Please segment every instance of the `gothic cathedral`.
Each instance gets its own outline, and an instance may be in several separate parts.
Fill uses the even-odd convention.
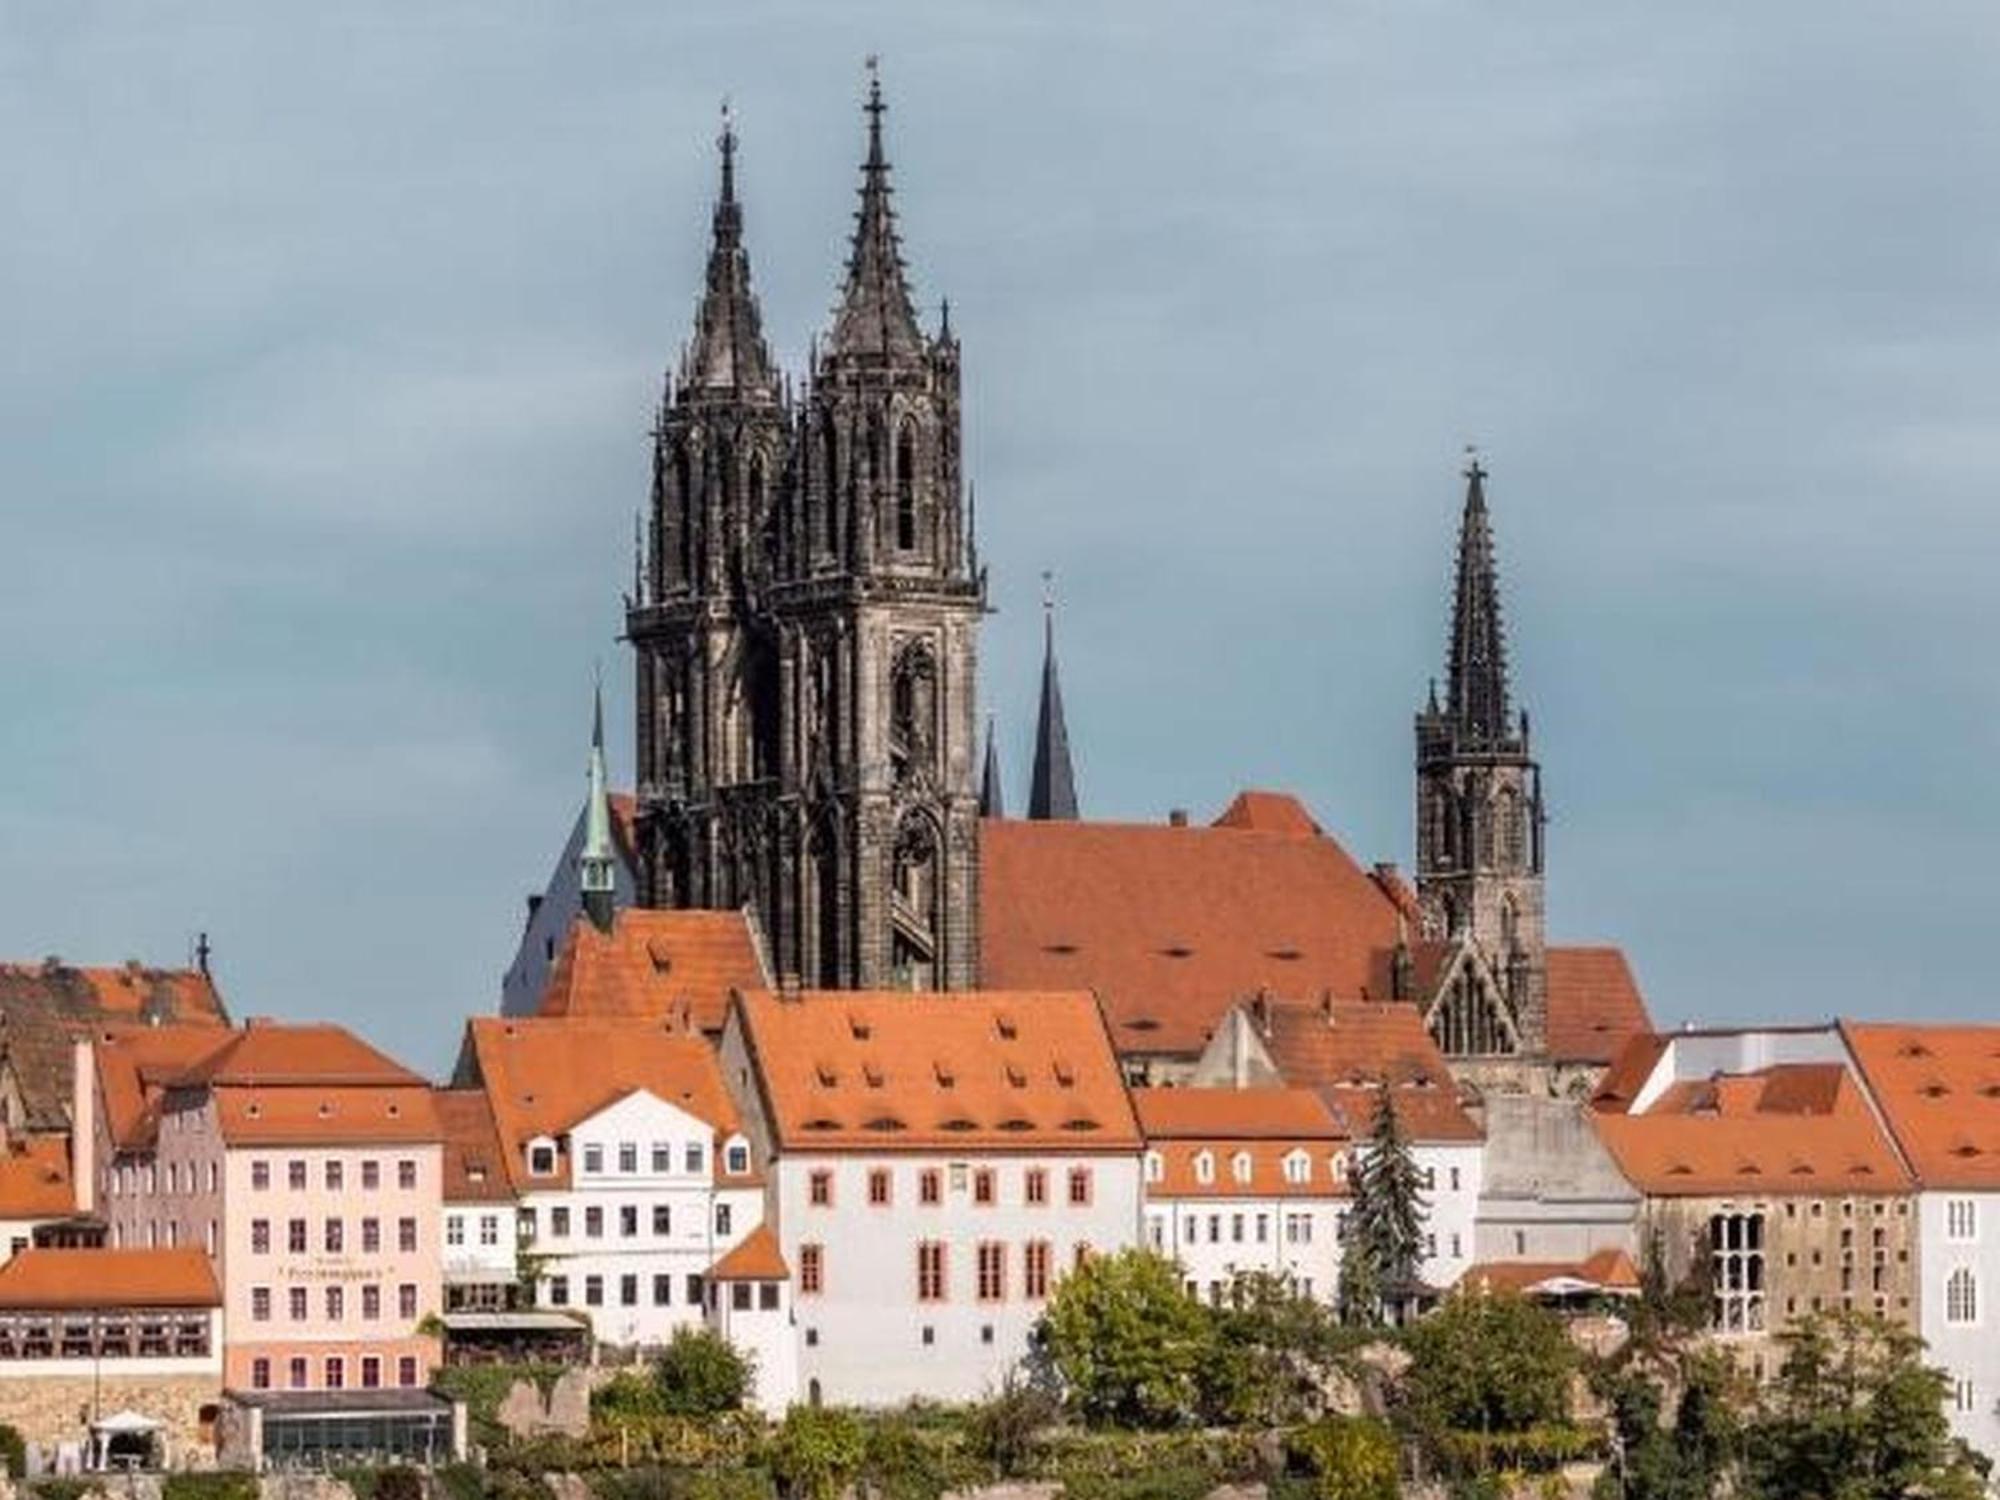
[[[879,84],[871,82],[858,212],[840,302],[798,394],[781,374],[763,337],[735,190],[735,135],[725,126],[712,243],[695,329],[660,403],[650,518],[626,625],[636,656],[639,902],[650,907],[754,907],[781,981],[836,988],[970,988],[978,983],[977,636],[985,595],[964,495],[960,456],[959,349],[945,312],[934,335],[920,325],[903,272],[884,148]]]

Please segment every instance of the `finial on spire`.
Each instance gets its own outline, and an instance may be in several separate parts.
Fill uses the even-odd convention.
[[[604,749],[602,689],[602,661],[595,665],[594,678],[592,743],[588,759],[586,808],[584,814],[584,835],[578,856],[579,885],[586,914],[600,931],[609,932],[614,917],[616,885],[607,774]]]
[[[731,102],[729,96],[724,94],[720,106],[721,131],[717,142],[721,157],[721,195],[723,203],[734,203],[734,178],[733,171],[736,143]]]
[[[1004,818],[1004,798],[996,744],[995,717],[989,713],[987,719],[984,758],[979,803],[980,816],[984,818]]]
[[[1042,576],[1044,586],[1045,650],[1028,813],[1033,820],[1076,820],[1079,815],[1073,766],[1071,758],[1053,640],[1054,573],[1044,569]]]
[[[1463,472],[1467,483],[1459,535],[1451,639],[1447,677],[1447,710],[1456,731],[1468,745],[1500,745],[1510,740],[1513,727],[1509,709],[1504,628],[1490,521],[1482,488],[1487,473],[1475,449],[1468,447],[1468,462]]]
[[[833,354],[915,357],[925,349],[903,272],[894,219],[882,119],[887,107],[882,96],[878,58],[872,53],[865,59],[868,82],[864,111],[867,117],[867,148],[860,197],[841,300],[836,312],[828,347]]]

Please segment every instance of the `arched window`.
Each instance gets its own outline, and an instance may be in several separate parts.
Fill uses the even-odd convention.
[[[1514,902],[1510,896],[1502,901],[1500,912],[1500,923],[1503,951],[1511,953],[1516,945],[1518,933],[1518,913]]]
[[[1252,1177],[1252,1159],[1248,1152],[1238,1151],[1232,1158],[1232,1177],[1237,1184],[1248,1184]]]
[[[1157,1150],[1147,1151],[1144,1162],[1145,1182],[1152,1184],[1162,1182],[1164,1175],[1164,1163],[1161,1155]]]
[[[1497,805],[1497,815],[1500,865],[1506,870],[1519,870],[1526,862],[1526,837],[1520,797],[1512,786],[1502,788]]]
[[[1946,1322],[1953,1325],[1970,1325],[1976,1323],[1978,1317],[1976,1280],[1972,1269],[1962,1266],[1952,1271],[1946,1283]]]
[[[1211,1183],[1214,1178],[1214,1159],[1211,1152],[1204,1150],[1196,1155],[1193,1163],[1196,1180],[1201,1183]]]
[[[906,420],[900,427],[896,448],[896,544],[898,549],[906,552],[915,550],[917,545],[916,462],[916,445],[913,425]]]

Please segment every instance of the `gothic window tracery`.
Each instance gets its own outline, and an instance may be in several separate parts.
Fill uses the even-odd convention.
[[[1429,1031],[1441,1050],[1448,1056],[1506,1056],[1518,1050],[1514,1031],[1498,1002],[1471,968],[1462,968],[1449,982],[1434,1006],[1429,1021]]]
[[[896,546],[903,552],[915,551],[917,546],[916,451],[914,425],[906,419],[900,427],[896,448]]]
[[[1526,862],[1526,839],[1521,799],[1513,786],[1502,788],[1498,798],[1497,815],[1500,865],[1506,870],[1520,870]]]

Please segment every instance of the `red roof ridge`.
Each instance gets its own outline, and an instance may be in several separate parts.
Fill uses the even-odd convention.
[[[761,1223],[710,1267],[706,1274],[708,1281],[786,1281],[790,1274],[776,1235],[768,1223]]]

